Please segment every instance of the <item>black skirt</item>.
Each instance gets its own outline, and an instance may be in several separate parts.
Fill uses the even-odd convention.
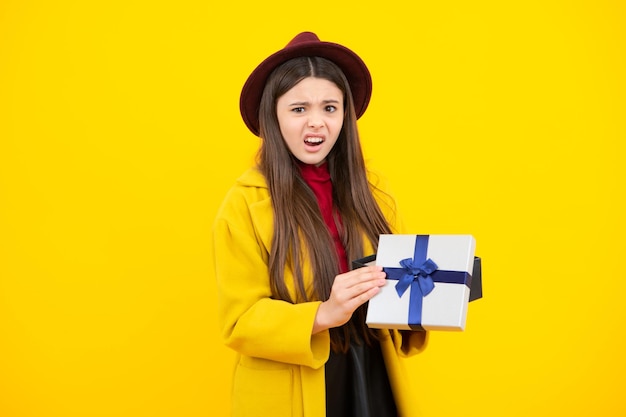
[[[326,417],[398,417],[397,411],[379,342],[375,340],[371,346],[364,344],[351,344],[349,351],[345,353],[339,353],[331,351],[330,357],[325,366],[326,384]]]

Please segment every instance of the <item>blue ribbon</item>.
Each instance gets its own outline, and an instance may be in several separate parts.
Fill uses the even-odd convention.
[[[432,292],[435,286],[435,282],[439,282],[464,284],[470,287],[471,283],[471,275],[464,271],[451,271],[439,270],[437,264],[429,258],[425,258],[427,254],[429,235],[416,235],[416,239],[413,258],[404,259],[400,261],[401,268],[383,267],[388,279],[399,280],[395,287],[399,297],[403,295],[408,288],[410,288],[409,313],[408,325],[414,330],[423,329],[421,325],[423,298]]]

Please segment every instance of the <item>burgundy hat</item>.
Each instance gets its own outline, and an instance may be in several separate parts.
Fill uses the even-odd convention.
[[[357,119],[365,112],[370,100],[372,88],[372,81],[368,68],[358,55],[340,44],[320,41],[316,34],[309,32],[302,32],[289,42],[284,48],[271,55],[258,65],[248,78],[242,89],[240,100],[240,111],[246,125],[255,135],[259,137],[259,109],[261,98],[266,81],[273,70],[285,62],[293,58],[314,56],[328,59],[341,68],[349,83],[353,98]]]

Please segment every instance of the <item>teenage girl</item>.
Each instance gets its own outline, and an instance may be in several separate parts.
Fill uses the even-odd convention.
[[[259,417],[301,416],[306,417],[361,417],[416,416],[416,392],[411,392],[401,359],[421,351],[426,344],[427,332],[368,329],[365,323],[366,302],[378,293],[386,278],[381,267],[373,266],[350,270],[350,261],[375,253],[380,233],[401,233],[392,200],[366,168],[360,144],[356,121],[366,111],[371,95],[371,76],[363,61],[352,51],[341,45],[322,41],[312,32],[299,34],[282,49],[265,59],[250,75],[241,92],[240,110],[247,127],[262,140],[255,165],[240,177],[225,197],[214,225],[214,260],[218,291],[219,316],[224,342],[239,354],[233,378],[232,416]]]

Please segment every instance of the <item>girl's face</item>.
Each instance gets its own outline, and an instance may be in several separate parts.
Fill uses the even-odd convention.
[[[297,159],[306,164],[319,165],[324,161],[336,142],[343,124],[343,93],[333,82],[320,78],[308,77],[298,83],[278,99],[276,109],[280,130],[289,150]]]

